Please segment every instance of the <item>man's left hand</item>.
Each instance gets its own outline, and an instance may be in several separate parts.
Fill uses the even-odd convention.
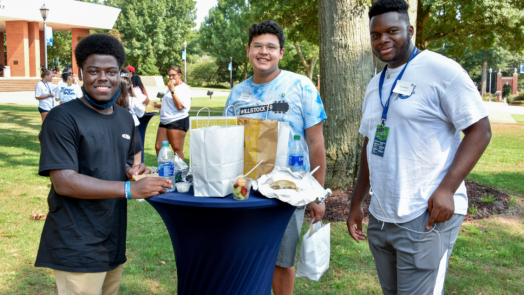
[[[453,215],[455,210],[454,205],[454,193],[447,192],[439,187],[434,192],[428,201],[428,209],[431,213],[431,215],[426,226],[428,230],[432,227],[433,223],[438,223],[447,221],[451,219]]]
[[[322,218],[325,212],[325,203],[320,204],[314,203],[316,202],[311,202],[309,205],[309,207],[311,218],[313,221],[313,223],[315,223],[322,220]]]
[[[146,167],[144,163],[141,163],[141,164],[128,168],[126,172],[127,176],[128,179],[132,179],[133,175],[151,174],[151,170],[150,169]]]

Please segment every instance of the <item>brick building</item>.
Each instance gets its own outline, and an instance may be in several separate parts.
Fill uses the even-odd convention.
[[[47,26],[52,27],[53,31],[72,31],[72,51],[74,52],[76,45],[82,38],[90,34],[90,30],[99,29],[112,29],[120,12],[120,9],[89,3],[71,0],[0,0],[0,40],[5,40],[6,48],[0,45],[0,65],[6,65],[10,67],[11,77],[15,78],[20,77],[31,78],[40,76],[40,67],[45,64],[44,45],[44,27],[40,9],[44,3],[49,10],[47,21]],[[72,54],[73,73],[78,73],[74,54]]]

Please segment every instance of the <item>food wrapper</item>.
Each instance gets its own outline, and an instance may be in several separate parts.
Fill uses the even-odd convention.
[[[291,172],[290,168],[276,167],[271,173],[261,176],[253,185],[253,189],[257,190],[266,197],[270,198],[274,198],[297,207],[306,205],[314,201],[321,203],[325,201],[326,198],[332,194],[331,189],[324,189],[312,175],[308,172],[301,173]],[[296,184],[298,191],[287,189],[274,190],[269,186],[273,183],[281,180],[285,180],[293,182]]]

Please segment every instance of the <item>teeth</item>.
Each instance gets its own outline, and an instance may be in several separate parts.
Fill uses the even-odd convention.
[[[259,61],[266,61],[266,62],[270,60],[264,59],[259,59]]]
[[[109,89],[109,87],[95,87],[98,89]]]

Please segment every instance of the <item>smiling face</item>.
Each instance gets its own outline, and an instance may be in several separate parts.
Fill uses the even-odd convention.
[[[259,74],[266,75],[273,73],[278,70],[278,66],[279,60],[283,59],[284,49],[280,48],[279,41],[277,36],[273,34],[264,34],[257,36],[253,37],[250,46],[247,47],[247,56],[249,59],[255,73],[255,74]]]
[[[116,93],[119,88],[120,76],[119,66],[115,57],[111,55],[91,54],[86,60],[83,66],[83,77],[85,90],[92,98],[100,102],[106,102],[111,100],[111,99]]]
[[[390,12],[378,15],[377,15],[372,18],[370,22],[370,38],[373,51],[376,56],[383,61],[388,63],[389,66],[393,68],[406,63],[411,52],[410,48],[412,47],[411,38],[413,35],[413,26],[407,24],[406,21],[401,18],[399,12]]]

